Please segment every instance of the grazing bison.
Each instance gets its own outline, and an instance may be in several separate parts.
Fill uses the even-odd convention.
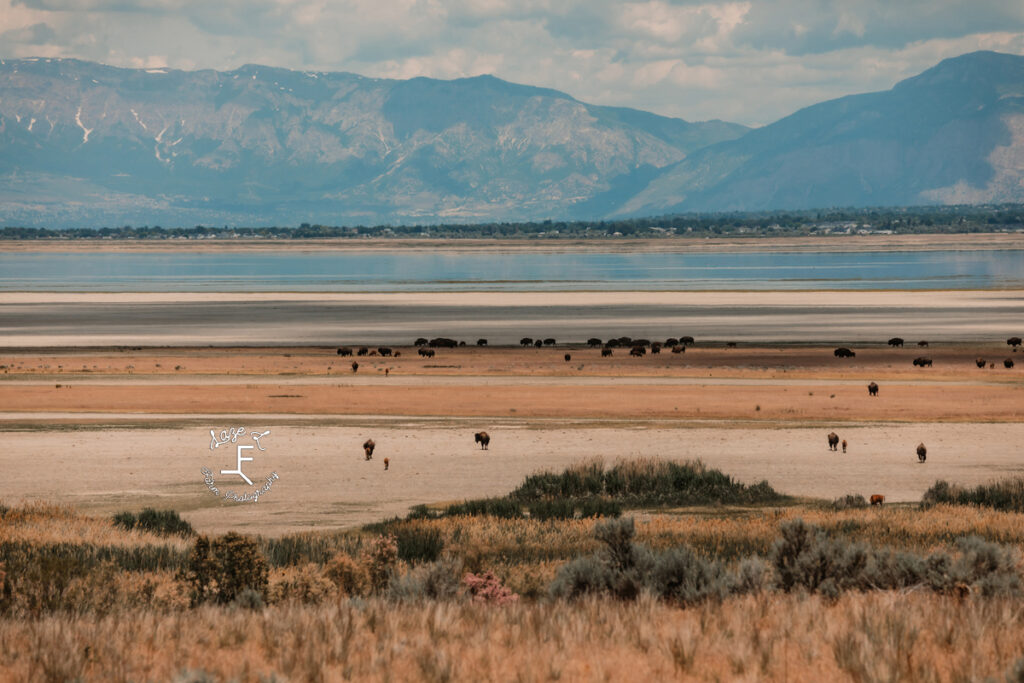
[[[651,346],[651,341],[647,339],[635,339],[632,341],[632,345],[637,346]]]
[[[878,396],[878,386],[876,382],[871,382],[868,386],[869,396]]]
[[[829,448],[832,451],[836,451],[838,447],[839,442],[839,438],[837,434],[831,431],[827,436]]]
[[[372,458],[375,447],[375,443],[372,439],[368,439],[364,442],[363,447],[365,456],[365,460],[371,460]]]
[[[727,342],[726,345],[727,348],[736,348],[737,346],[737,342]]]
[[[664,346],[670,348],[674,346],[679,345],[679,340],[675,338],[669,338],[664,341]]]
[[[483,338],[481,338],[477,340],[476,345],[479,346],[487,346],[488,344],[488,340]]]
[[[932,359],[924,357],[919,357],[914,359],[913,364],[914,366],[923,367],[931,367],[933,363]]]
[[[618,338],[616,340],[620,346],[627,346],[633,343],[632,337],[624,336]]]
[[[356,355],[359,356],[364,356],[368,355],[369,351],[370,350],[366,347],[361,347],[357,350]]]
[[[884,495],[880,494],[874,494],[870,496],[870,504],[874,506],[875,505],[881,506],[884,502]]]
[[[455,348],[459,346],[459,342],[453,339],[449,338],[438,337],[430,340],[427,345],[432,348]]]
[[[660,354],[661,349],[662,347],[660,343],[655,342],[651,344],[651,353],[654,354]]]
[[[1006,343],[1012,347],[1016,348],[1016,347],[1021,345],[1022,341],[1021,337],[1011,337],[1007,339]]]
[[[389,470],[389,458],[385,457],[383,460],[384,466],[384,470],[387,471]]]
[[[433,358],[436,353],[434,349],[424,348],[418,348],[417,353],[422,357],[429,358]]]
[[[979,368],[985,368],[986,362],[986,360],[982,358],[977,358],[975,362],[976,362],[976,366]]]
[[[543,345],[553,346],[556,344],[556,340],[553,338],[547,338],[543,339]]]
[[[1014,361],[1008,358],[1003,361],[1004,367],[1008,369],[1012,369],[1014,366]]]
[[[422,338],[417,338],[414,343],[414,346],[426,346],[429,342],[427,338],[424,338],[420,337]]]
[[[904,339],[897,337],[893,337],[888,340],[888,345],[892,347],[898,347],[902,348],[904,344]]]
[[[607,347],[602,349],[601,354],[602,357],[609,357],[613,355],[613,351],[612,348]]]
[[[543,340],[539,339],[536,339],[534,343],[535,348],[541,348],[543,344]]]
[[[841,358],[850,358],[856,356],[855,352],[848,348],[844,347],[839,347],[834,350],[834,356]]]
[[[479,432],[474,434],[475,442],[481,445],[481,450],[487,450],[489,444],[490,438],[487,432]]]
[[[916,449],[916,452],[920,462],[925,462],[927,454],[927,449],[923,443],[919,443]]]
[[[842,448],[842,452],[845,453],[847,452],[847,442],[844,438],[841,443]]]
[[[645,347],[641,346],[636,346],[630,349],[630,356],[635,357],[641,357],[645,355],[646,351]]]
[[[528,337],[523,337],[525,338],[521,338],[520,342],[521,346],[527,347],[528,346],[532,346],[533,344],[533,339]]]
[[[604,346],[607,348],[617,348],[621,346],[620,342],[616,339],[611,339],[606,342]]]
[[[685,347],[681,345],[676,345],[671,348],[671,352],[675,354],[684,353],[685,351]]]
[[[391,356],[393,352],[392,348],[384,347],[378,347],[378,353],[382,356]]]
[[[342,347],[337,349],[337,355],[342,356],[352,356],[353,350],[349,347]]]
[[[570,362],[571,360],[571,354],[567,353],[564,356],[565,363],[566,362]]]
[[[602,340],[598,338],[591,338],[587,340],[588,346],[593,347],[602,346]]]
[[[683,345],[692,345],[696,342],[692,336],[683,336],[679,338],[679,342]]]
[[[916,343],[920,347],[925,347],[925,348],[929,346],[929,342],[923,340]]]
[[[353,373],[357,372],[359,367],[359,363],[356,361],[352,361],[351,368]]]

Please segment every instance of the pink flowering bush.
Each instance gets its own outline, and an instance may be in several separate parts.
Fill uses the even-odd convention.
[[[501,605],[516,602],[520,597],[504,585],[501,580],[490,571],[486,571],[479,574],[466,573],[463,578],[463,583],[466,587],[474,602],[488,603]]]

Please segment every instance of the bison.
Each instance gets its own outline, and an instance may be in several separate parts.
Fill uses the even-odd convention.
[[[736,348],[737,346],[737,342],[726,342],[726,347],[729,348]]]
[[[556,340],[553,338],[546,338],[544,339],[543,340],[543,345],[552,346],[556,345]]]
[[[605,348],[616,348],[621,346],[620,342],[616,339],[610,339],[604,344]]]
[[[982,358],[977,358],[975,362],[976,362],[976,366],[981,369],[985,368],[986,364],[986,360]]]
[[[892,347],[898,347],[902,348],[904,344],[904,339],[897,337],[893,337],[888,340],[888,345]]]
[[[655,342],[651,344],[651,353],[654,354],[660,354],[661,349],[662,347],[660,343]]]
[[[459,346],[459,342],[453,339],[449,338],[438,337],[430,340],[427,345],[432,348],[455,348]]]
[[[878,386],[876,382],[871,382],[868,386],[869,396],[873,397],[878,395]]]
[[[691,345],[695,344],[695,339],[691,336],[683,336],[679,338],[680,344],[685,345]]]
[[[588,346],[593,347],[597,347],[602,345],[602,340],[598,338],[589,338],[587,341]]]
[[[366,347],[361,347],[357,350],[356,355],[359,356],[367,356],[370,350]]]
[[[565,355],[564,353],[564,358],[565,362],[570,362],[571,360],[571,354],[567,353]]]
[[[1021,345],[1022,341],[1021,337],[1011,337],[1007,339],[1006,343],[1012,347],[1016,348],[1016,347]]]
[[[349,347],[342,347],[337,349],[337,356],[352,356],[353,350]]]
[[[664,346],[670,348],[679,345],[679,340],[675,338],[669,338],[664,341]]]
[[[436,353],[434,349],[424,348],[418,348],[417,353],[422,357],[429,358],[433,358]]]
[[[842,452],[845,453],[847,452],[847,441],[844,439],[841,444],[842,448]]]
[[[606,347],[602,349],[601,354],[602,357],[609,357],[613,355],[613,352],[612,348],[610,348]]]
[[[356,361],[352,361],[351,368],[353,373],[357,372],[359,367],[359,363]]]
[[[364,442],[363,447],[365,456],[365,460],[371,460],[372,458],[375,447],[375,443],[372,439],[368,439]]]
[[[429,342],[427,338],[424,338],[420,337],[422,338],[417,338],[414,343],[414,346],[426,346]]]
[[[479,432],[474,434],[475,443],[480,444],[482,450],[487,450],[489,444],[490,438],[487,432]]]
[[[641,357],[645,355],[646,351],[645,347],[641,346],[636,346],[630,349],[630,356],[635,357]]]
[[[1012,359],[1008,358],[1003,361],[1004,367],[1008,369],[1012,369],[1014,366],[1014,362]]]
[[[484,338],[481,338],[477,340],[476,345],[481,347],[486,346],[488,346],[488,340]]]
[[[521,338],[520,342],[521,346],[527,347],[533,345],[533,339],[529,337],[523,337],[525,338]]]
[[[676,345],[671,348],[671,352],[675,354],[684,353],[685,351],[685,347],[681,345]]]
[[[534,343],[535,348],[541,348],[543,344],[543,340],[539,339],[536,339]]]
[[[884,495],[880,494],[874,494],[870,496],[870,503],[872,506],[876,505],[881,506],[884,502]]]
[[[933,363],[932,359],[924,357],[919,357],[914,359],[913,365],[919,367],[931,367]]]
[[[844,347],[839,347],[834,350],[834,356],[840,358],[850,358],[856,356],[855,352],[848,348]]]
[[[920,347],[927,348],[930,344],[926,341],[920,341],[916,344]]]
[[[385,347],[379,347],[378,350],[379,355],[384,357],[392,355],[393,351],[391,348]]]
[[[384,470],[387,471],[389,470],[389,458],[385,457],[383,460],[384,466]]]
[[[919,443],[916,449],[917,457],[918,455],[919,462],[925,462],[927,454],[927,449],[923,443]]]
[[[832,451],[836,451],[838,447],[839,442],[839,438],[837,434],[831,431],[827,436],[829,448]]]

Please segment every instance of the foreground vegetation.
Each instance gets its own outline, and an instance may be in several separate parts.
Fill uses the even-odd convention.
[[[760,485],[751,488],[691,462],[626,470],[586,463],[563,472],[533,475],[502,501],[519,514],[499,515],[451,506],[342,533],[292,535],[277,539],[196,535],[175,512],[150,510],[101,520],[49,505],[0,506],[0,670],[14,680],[290,680],[619,679],[641,676],[776,680],[976,680],[1024,673],[1024,612],[1016,608],[1024,594],[1020,551],[1024,546],[1024,514],[927,500],[921,507],[797,504]],[[701,508],[628,511],[641,501],[670,502],[680,491],[703,492]],[[539,502],[569,500],[572,515],[523,515]],[[621,514],[584,516],[584,501],[619,505]],[[770,495],[766,502],[752,503],[751,494]],[[989,487],[1015,490],[1008,482]]]

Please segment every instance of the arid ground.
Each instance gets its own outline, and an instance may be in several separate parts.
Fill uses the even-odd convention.
[[[265,534],[349,527],[405,513],[411,505],[503,494],[536,469],[560,469],[584,458],[698,458],[750,484],[766,478],[778,491],[797,496],[831,499],[849,493],[885,495],[888,501],[916,501],[939,478],[969,485],[1024,472],[1017,445],[1024,441],[1024,367],[1005,368],[1002,360],[1022,358],[998,339],[987,343],[889,347],[882,343],[856,347],[856,358],[836,359],[831,345],[754,346],[699,342],[678,355],[666,351],[634,359],[623,348],[602,359],[600,349],[580,347],[437,349],[434,358],[422,358],[412,346],[393,347],[400,357],[358,356],[359,372],[332,347],[238,348],[6,349],[0,356],[0,418],[2,425],[0,500],[59,500],[98,514],[152,506],[177,508],[200,531],[239,529]],[[275,471],[280,477],[258,503],[223,502],[208,491],[200,469],[210,468],[219,487],[242,479],[218,472],[232,467],[234,451],[210,449],[210,431],[234,427],[270,432],[248,470],[262,478]],[[829,452],[825,436],[833,430],[848,442],[848,453]],[[360,444],[371,436],[378,445],[373,461],[365,461]],[[479,450],[472,436],[483,429],[493,437],[488,451]],[[928,461],[920,465],[914,451],[920,441],[929,447]],[[932,368],[915,368],[911,361],[921,354],[934,359]],[[878,397],[867,395],[870,380],[881,385]],[[979,356],[996,365],[978,369]]]

